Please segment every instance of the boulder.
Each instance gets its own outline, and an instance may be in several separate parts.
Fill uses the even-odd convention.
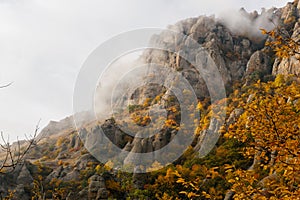
[[[260,50],[253,53],[248,62],[246,68],[245,76],[248,78],[250,76],[255,73],[257,73],[262,76],[263,75],[270,74],[272,70],[271,62],[271,58],[268,54],[263,51],[265,50]]]
[[[88,187],[88,199],[90,200],[94,200],[107,199],[108,197],[108,191],[106,189],[105,182],[104,178],[98,175],[94,175],[90,177],[89,181],[90,183]]]

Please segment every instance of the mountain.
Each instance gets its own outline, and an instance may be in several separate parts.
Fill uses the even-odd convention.
[[[181,118],[179,110],[181,103],[171,89],[155,84],[150,84],[136,90],[129,106],[127,116],[122,112],[116,113],[116,118],[109,118],[104,121],[91,121],[92,117],[91,113],[78,113],[82,126],[76,128],[72,115],[58,122],[51,121],[39,134],[37,143],[26,156],[25,162],[19,165],[14,171],[0,174],[0,193],[2,197],[13,194],[12,199],[107,199],[108,197],[117,199],[134,198],[138,199],[140,194],[147,195],[142,192],[147,182],[153,183],[153,177],[147,174],[139,173],[148,171],[138,164],[148,162],[149,166],[157,167],[161,164],[166,164],[163,157],[154,153],[147,158],[134,153],[150,153],[165,148],[172,140],[176,149],[181,149],[186,137],[176,141],[176,137]],[[274,24],[278,22],[291,36],[295,41],[299,41],[300,24],[300,2],[295,1],[282,8],[265,10],[260,15],[256,11],[248,14],[243,8],[237,13],[238,19],[227,19],[203,16],[185,19],[167,28],[175,33],[170,35],[168,31],[153,36],[150,42],[161,49],[146,49],[139,58],[139,62],[146,63],[155,63],[159,65],[166,66],[178,73],[189,82],[198,100],[206,111],[214,102],[209,95],[218,95],[219,88],[209,88],[206,79],[192,63],[201,64],[209,67],[209,59],[205,61],[197,57],[198,53],[204,49],[214,62],[221,77],[210,75],[210,82],[219,83],[221,78],[226,90],[226,96],[230,96],[236,87],[249,86],[259,80],[266,82],[274,79],[278,74],[300,76],[300,61],[299,53],[287,58],[278,58],[265,42],[271,40],[270,36],[260,34],[259,27],[271,30]],[[216,144],[217,133],[221,126],[217,119],[211,119],[209,126],[202,128],[192,141],[191,146],[205,156]],[[166,117],[161,129],[154,127],[147,129],[148,138],[138,137],[146,134],[141,131],[133,135],[129,134],[124,130],[132,120],[141,127],[145,127],[150,123],[148,107],[156,105],[151,111],[158,116],[163,116],[163,109],[167,110]],[[107,145],[105,138],[99,136],[102,130],[112,143],[120,149],[123,149],[122,159],[112,158],[106,165],[102,164],[96,159],[98,155],[105,155],[96,147]],[[127,170],[135,173],[129,174],[110,169],[111,165],[123,166],[134,162],[133,169]],[[226,122],[233,123],[235,117],[240,115],[242,111],[237,109],[227,117]],[[106,156],[114,155],[114,149],[108,147],[104,150]],[[178,164],[190,158],[181,156],[174,162]],[[201,47],[194,45],[188,37],[198,42]],[[120,184],[130,180],[131,186]],[[172,157],[172,152],[163,152],[163,154]],[[135,194],[131,197],[130,190],[135,190]],[[156,197],[149,196],[144,199],[155,199]],[[248,168],[253,164],[245,162]],[[158,70],[150,73],[162,73]],[[170,82],[169,78],[164,83]],[[205,149],[208,145],[212,148]],[[225,198],[225,193],[220,196]],[[169,48],[173,51],[165,51]],[[184,98],[189,99],[188,94]],[[120,100],[119,104],[125,103]]]

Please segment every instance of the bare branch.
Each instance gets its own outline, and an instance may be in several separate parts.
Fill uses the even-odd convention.
[[[39,128],[40,119],[38,123],[36,126],[34,133],[34,135],[29,138],[26,136],[27,145],[26,145],[24,150],[21,150],[21,144],[19,140],[17,140],[17,147],[13,149],[12,148],[11,144],[9,142],[9,138],[6,140],[4,137],[3,132],[1,132],[1,136],[2,142],[4,144],[0,144],[0,149],[4,155],[4,159],[0,161],[0,174],[12,171],[20,164],[25,160],[25,157],[28,153],[30,149],[34,147],[37,143],[36,138]]]
[[[13,82],[10,83],[5,85],[0,86],[0,89],[3,88],[7,87],[11,85],[12,85]]]

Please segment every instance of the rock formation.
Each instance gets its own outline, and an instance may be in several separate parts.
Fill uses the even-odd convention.
[[[88,199],[91,200],[103,200],[108,198],[108,193],[105,186],[105,181],[102,176],[97,175],[93,175],[90,179],[90,183],[88,187]]]
[[[290,35],[292,36],[292,39],[299,43],[300,39],[299,35],[300,31],[300,20],[299,22],[300,13],[299,8],[300,10],[300,2],[296,1],[292,3],[288,3],[285,7],[281,9],[281,20],[285,23],[285,27]],[[297,54],[289,58],[285,58],[281,59],[277,57],[273,66],[273,73],[274,75],[281,74],[286,75],[291,74],[295,75],[299,77],[300,75],[300,67],[299,69],[300,61],[300,55],[298,54]],[[299,51],[299,49],[295,51]]]

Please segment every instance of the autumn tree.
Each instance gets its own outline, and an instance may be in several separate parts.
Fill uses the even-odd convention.
[[[297,199],[300,195],[300,120],[300,87],[298,82],[292,78],[286,79],[280,74],[273,83],[264,83],[258,82],[248,89],[236,99],[238,103],[238,107],[245,111],[228,128],[225,137],[230,138],[234,138],[245,144],[244,154],[253,159],[253,165],[247,169],[239,169],[232,166],[227,172],[227,179],[232,185],[232,190],[234,193],[234,199]]]
[[[283,28],[278,26],[278,27],[273,30],[269,31],[267,31],[264,29],[262,29],[262,33],[269,36],[269,38],[266,42],[265,45],[269,47],[274,51],[276,56],[279,58],[288,58],[292,56],[299,55],[300,55],[300,42],[294,38]]]

